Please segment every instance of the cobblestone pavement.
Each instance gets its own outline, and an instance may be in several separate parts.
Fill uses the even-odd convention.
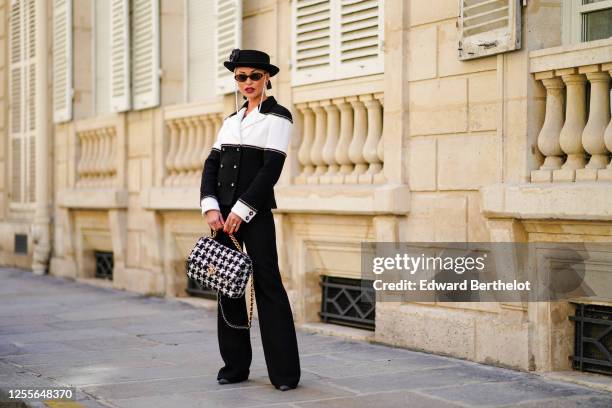
[[[282,392],[277,390],[269,383],[256,320],[252,331],[253,360],[250,379],[238,384],[218,385],[215,374],[222,363],[218,353],[215,312],[176,300],[145,296],[118,290],[108,289],[50,276],[35,276],[30,272],[0,267],[0,393],[16,387],[77,386],[77,402],[66,405],[38,402],[28,404],[41,407],[181,407],[275,407],[279,408],[404,407],[465,407],[480,406],[539,407],[612,407],[612,393],[564,382],[550,380],[537,375],[483,365],[445,357],[306,332],[298,329],[302,377],[298,389]]]

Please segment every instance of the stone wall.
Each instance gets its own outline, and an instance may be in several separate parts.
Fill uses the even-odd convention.
[[[560,1],[532,2],[523,10],[523,48],[513,52],[462,62],[457,59],[457,0],[418,1],[385,0],[385,73],[292,87],[290,70],[291,4],[286,1],[244,1],[242,47],[266,50],[282,70],[273,79],[272,95],[293,112],[294,132],[284,170],[275,189],[278,205],[275,216],[280,267],[298,325],[319,322],[321,275],[360,278],[360,242],[365,241],[471,242],[611,241],[608,184],[574,183],[570,186],[535,182],[531,172],[539,170],[544,158],[537,148],[548,96],[540,74],[566,66],[537,70],[544,58],[568,62],[577,51],[535,51],[560,46]],[[183,45],[183,2],[161,1],[161,107],[100,117],[92,115],[87,64],[75,61],[75,121],[53,127],[53,275],[80,278],[93,277],[93,251],[113,251],[115,263],[113,287],[164,296],[187,296],[184,260],[197,237],[209,231],[198,210],[200,168],[224,117],[235,109],[233,93],[204,103],[186,103],[184,94]],[[572,346],[571,303],[551,304],[471,303],[379,303],[376,307],[375,341],[526,370],[566,370]],[[16,263],[5,255],[12,249],[13,219],[7,212],[5,175],[0,182],[0,264]],[[86,44],[88,22],[79,16],[74,41]],[[6,143],[0,143],[0,165],[6,166]],[[0,106],[6,106],[6,86],[0,86]],[[6,135],[5,120],[0,121],[0,134]],[[607,42],[600,47],[604,56],[611,46]],[[0,64],[6,84],[5,57]],[[6,29],[0,35],[0,45],[6,42]]]

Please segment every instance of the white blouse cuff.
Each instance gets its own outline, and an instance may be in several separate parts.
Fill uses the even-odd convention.
[[[256,215],[256,211],[245,203],[239,199],[234,205],[231,210],[231,211],[235,213],[241,217],[243,221],[247,223]]]
[[[216,198],[213,196],[206,196],[208,197],[204,197],[201,201],[201,210],[202,214],[204,214],[209,210],[213,209],[218,210],[220,210],[220,208]]]

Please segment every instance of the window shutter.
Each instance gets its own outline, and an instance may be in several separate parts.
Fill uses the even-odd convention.
[[[223,66],[223,61],[226,61],[230,54],[232,49],[236,48],[240,48],[242,27],[242,0],[215,0],[215,19],[217,23],[215,31],[215,49],[216,61],[215,65],[216,73],[215,77],[216,81],[216,94],[225,94],[234,91],[234,81],[232,73]]]
[[[130,14],[129,9],[129,0],[111,0],[111,40],[110,72],[111,80],[110,79],[111,108],[112,112],[122,112],[130,109],[130,51],[129,18]]]
[[[21,138],[12,138],[11,141],[11,201],[19,204],[22,200],[22,193],[24,184],[22,176],[23,173],[22,168],[22,142]]]
[[[459,60],[466,60],[472,59],[518,49],[521,47],[521,17],[520,0],[460,0],[459,33]]]
[[[332,78],[333,74],[332,57],[332,4],[330,0],[297,0],[293,2],[292,39],[293,44],[292,51],[292,85],[299,85]]]
[[[133,0],[132,19],[132,93],[134,109],[143,109],[158,106],[160,99],[160,56],[159,21],[159,0]]]
[[[109,62],[111,54],[111,45],[109,41],[110,30],[111,2],[96,0],[94,4],[94,47],[95,73],[94,87],[95,105],[95,115],[100,116],[109,115],[111,104],[111,99],[110,94],[111,88],[110,84],[111,66]]]
[[[72,0],[54,0],[53,5],[53,119],[55,123],[68,121],[72,119],[72,51]]]
[[[384,28],[383,12],[384,8],[384,2],[375,0],[345,0],[340,2],[339,18],[337,60],[335,79],[379,73],[384,72],[384,57],[382,49]]]
[[[9,90],[10,95],[9,102],[9,123],[11,146],[10,157],[11,167],[11,202],[20,204],[23,200],[23,192],[25,188],[22,149],[22,139],[25,132],[25,112],[26,88],[25,65],[26,57],[24,48],[25,44],[24,9],[22,2],[11,0],[9,33],[10,37]]]
[[[25,186],[23,200],[26,204],[35,202],[35,147],[36,113],[37,109],[36,102],[36,40],[36,0],[26,0],[26,48],[27,62],[25,66],[26,72],[26,133],[22,134],[22,154],[24,158],[23,171]]]
[[[215,55],[213,43],[209,40],[214,37],[215,27],[215,19],[213,13],[209,12],[214,8],[213,0],[189,0],[187,13],[188,41],[187,64],[188,75],[187,86],[187,97],[188,101],[200,101],[209,99],[215,96],[215,88],[211,86],[210,79],[214,77],[216,71],[215,66]]]
[[[36,30],[36,7],[35,0],[13,0],[10,7],[9,52],[9,131],[10,135],[11,203],[20,205],[35,201],[35,178],[34,165],[36,113],[36,44],[35,40]]]

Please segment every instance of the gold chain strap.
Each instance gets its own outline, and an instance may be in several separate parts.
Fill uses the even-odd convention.
[[[221,299],[218,291],[217,294],[218,302],[220,306],[222,316],[226,324],[231,327],[237,329],[250,329],[252,320],[253,312],[253,303],[255,295],[254,292],[254,274],[251,277],[251,290],[249,314],[248,322],[248,326],[235,325],[229,322],[226,317],[223,311],[223,307],[221,303]],[[238,241],[233,234],[228,234],[232,240],[238,251],[243,252],[241,247]],[[215,238],[217,230],[213,230],[211,237]]]
[[[233,234],[228,234],[231,239],[236,247],[238,251],[243,252],[242,249],[242,248],[238,241]],[[211,237],[214,238],[215,238],[217,230],[213,230]]]

